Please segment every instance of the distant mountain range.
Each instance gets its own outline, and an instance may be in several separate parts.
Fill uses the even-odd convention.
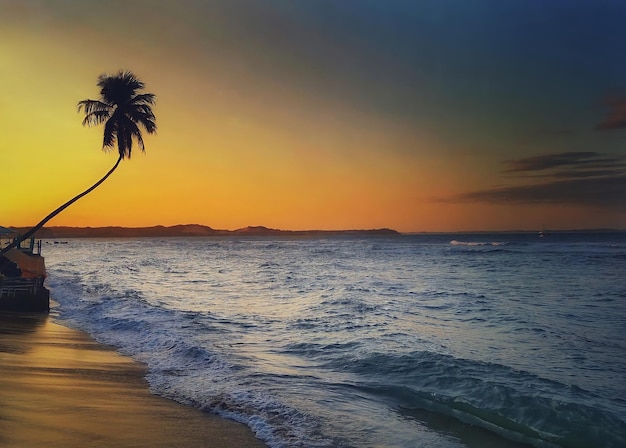
[[[367,235],[388,236],[401,235],[397,231],[385,228],[381,229],[357,230],[315,230],[297,231],[273,229],[261,226],[250,226],[235,230],[217,230],[207,226],[192,224],[187,225],[140,227],[66,227],[62,226],[54,227],[45,227],[36,233],[37,238],[51,239],[56,238],[113,238],[136,237],[193,237],[216,236],[328,236],[351,235]],[[18,233],[23,234],[31,228],[25,227],[11,227]]]

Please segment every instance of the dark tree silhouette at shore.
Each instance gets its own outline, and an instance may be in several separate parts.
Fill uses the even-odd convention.
[[[49,214],[35,226],[19,238],[24,241],[29,238],[45,225],[48,221],[72,204],[95,189],[107,179],[117,168],[122,160],[126,158],[130,159],[133,147],[133,141],[136,141],[140,151],[145,152],[141,127],[149,134],[156,132],[156,122],[152,107],[155,102],[155,95],[150,93],[137,93],[144,88],[144,84],[131,71],[121,71],[114,75],[103,74],[99,76],[97,85],[101,88],[99,100],[86,99],[78,102],[78,111],[84,110],[85,116],[82,124],[90,126],[104,123],[104,131],[103,150],[111,150],[117,146],[119,156],[113,167],[97,182],[89,188],[68,201]],[[19,244],[17,240],[0,251],[0,255],[8,251]]]

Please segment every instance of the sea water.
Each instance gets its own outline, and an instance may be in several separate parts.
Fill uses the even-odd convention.
[[[154,393],[246,424],[271,447],[626,447],[626,234],[553,234],[543,239],[534,234],[439,235],[383,237],[235,237],[148,239],[76,239],[44,243],[55,320],[88,331],[98,340],[115,346],[149,367],[148,380]]]

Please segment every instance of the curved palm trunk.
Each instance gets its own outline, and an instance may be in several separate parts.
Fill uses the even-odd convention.
[[[105,181],[116,169],[124,157],[120,156],[114,166],[97,182],[92,186],[59,207],[48,215],[35,226],[19,238],[20,241],[30,238],[33,234],[39,230],[50,220],[78,200],[92,191]],[[18,245],[18,241],[16,240],[0,251],[0,256]]]

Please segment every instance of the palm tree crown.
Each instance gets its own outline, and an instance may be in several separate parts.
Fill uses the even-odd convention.
[[[131,71],[121,71],[114,75],[102,74],[98,79],[97,85],[101,88],[99,100],[86,99],[79,102],[78,106],[79,112],[84,108],[85,115],[83,125],[96,125],[105,123],[103,149],[113,149],[117,143],[120,160],[126,158],[130,159],[133,147],[133,140],[136,140],[143,153],[145,149],[140,126],[149,134],[156,132],[155,116],[151,107],[155,102],[155,95],[148,93],[137,94],[137,91],[144,88],[144,84]]]

